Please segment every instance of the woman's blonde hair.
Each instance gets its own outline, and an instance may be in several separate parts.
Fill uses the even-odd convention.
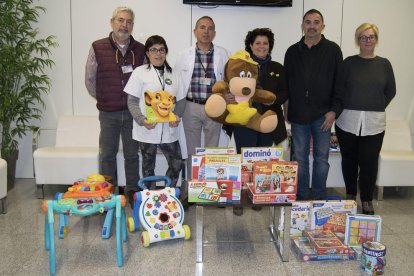
[[[355,34],[355,43],[358,47],[359,45],[359,40],[362,33],[367,30],[371,29],[373,30],[376,37],[376,41],[378,42],[379,38],[379,31],[378,27],[374,24],[370,23],[363,23],[356,29]]]

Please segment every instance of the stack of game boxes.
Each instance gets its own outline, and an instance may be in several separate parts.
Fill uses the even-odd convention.
[[[205,202],[228,203],[235,201],[240,200],[241,190],[241,155],[237,154],[235,148],[196,148],[196,155],[192,155],[192,174],[193,180],[188,182],[188,202]]]
[[[297,174],[298,166],[296,162],[283,161],[283,148],[277,147],[256,147],[254,148],[242,148],[242,156],[243,160],[242,167],[242,184],[246,184],[249,190],[249,195],[253,203],[259,204],[293,202],[296,198],[297,184]]]

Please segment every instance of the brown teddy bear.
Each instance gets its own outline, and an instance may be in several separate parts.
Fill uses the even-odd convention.
[[[207,115],[214,120],[224,124],[237,125],[245,126],[262,133],[270,133],[275,129],[278,123],[276,112],[269,110],[260,115],[252,105],[253,101],[264,104],[271,104],[276,100],[276,96],[272,92],[256,88],[258,75],[258,64],[252,59],[247,51],[242,50],[231,56],[225,66],[224,73],[224,81],[217,81],[212,88],[212,94],[208,99],[205,105],[205,110]],[[223,95],[229,91],[235,96],[235,101],[227,104]]]

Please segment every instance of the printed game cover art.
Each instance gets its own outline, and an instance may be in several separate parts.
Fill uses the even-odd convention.
[[[144,94],[146,107],[146,115],[148,122],[152,123],[159,122],[173,122],[177,120],[176,115],[172,111],[174,108],[176,101],[176,96],[166,91],[161,90],[155,92],[147,91],[146,90]]]
[[[345,243],[346,244],[352,247],[361,247],[364,242],[368,241],[372,241],[379,242],[381,233],[381,226],[382,220],[380,216],[376,215],[349,214],[347,215],[346,220]]]
[[[241,155],[237,154],[231,155],[224,155],[207,154],[205,157],[205,180],[222,180],[241,181]]]
[[[252,183],[253,166],[254,162],[261,161],[272,161],[283,160],[284,150],[282,147],[241,147],[242,163],[242,183]]]
[[[295,254],[299,260],[306,262],[307,261],[315,261],[338,260],[355,260],[356,256],[355,252],[351,248],[348,254],[336,254],[318,255],[313,247],[310,242],[308,238],[304,237],[294,237],[291,241],[291,246],[292,250]]]
[[[314,248],[317,254],[317,255],[338,254],[349,254],[350,248],[341,241],[332,231],[328,230],[303,230],[303,236],[308,238],[311,244]]]
[[[281,161],[256,161],[253,166],[253,184],[255,189],[255,193],[273,193],[292,194],[297,192],[297,172],[298,166],[297,162]]]
[[[311,205],[311,229],[319,229],[330,230],[336,234],[340,238],[344,239],[345,234],[346,222],[346,214],[356,214],[357,210],[357,205],[355,201],[351,200],[336,200],[330,201],[313,201]]]
[[[311,205],[311,201],[297,201],[292,203],[291,211],[290,236],[293,237],[297,237],[302,236],[303,230],[307,229],[311,229],[310,212]],[[279,226],[278,228],[281,234],[283,233],[282,231],[284,228],[284,221],[285,211],[283,206],[280,213]]]
[[[233,181],[188,181],[188,202],[209,202],[228,203],[232,202],[233,198]]]
[[[232,147],[196,147],[195,150],[195,155],[218,154],[237,154],[236,148]]]
[[[294,202],[296,199],[296,194],[290,194],[270,193],[255,193],[253,184],[249,185],[248,186],[248,193],[249,197],[254,204],[264,204],[283,203]]]

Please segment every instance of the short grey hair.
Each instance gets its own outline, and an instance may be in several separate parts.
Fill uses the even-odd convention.
[[[113,20],[117,17],[118,13],[122,12],[126,12],[130,13],[131,16],[133,21],[134,21],[134,17],[135,17],[134,13],[132,9],[124,6],[120,6],[118,7],[113,11],[112,20]]]

